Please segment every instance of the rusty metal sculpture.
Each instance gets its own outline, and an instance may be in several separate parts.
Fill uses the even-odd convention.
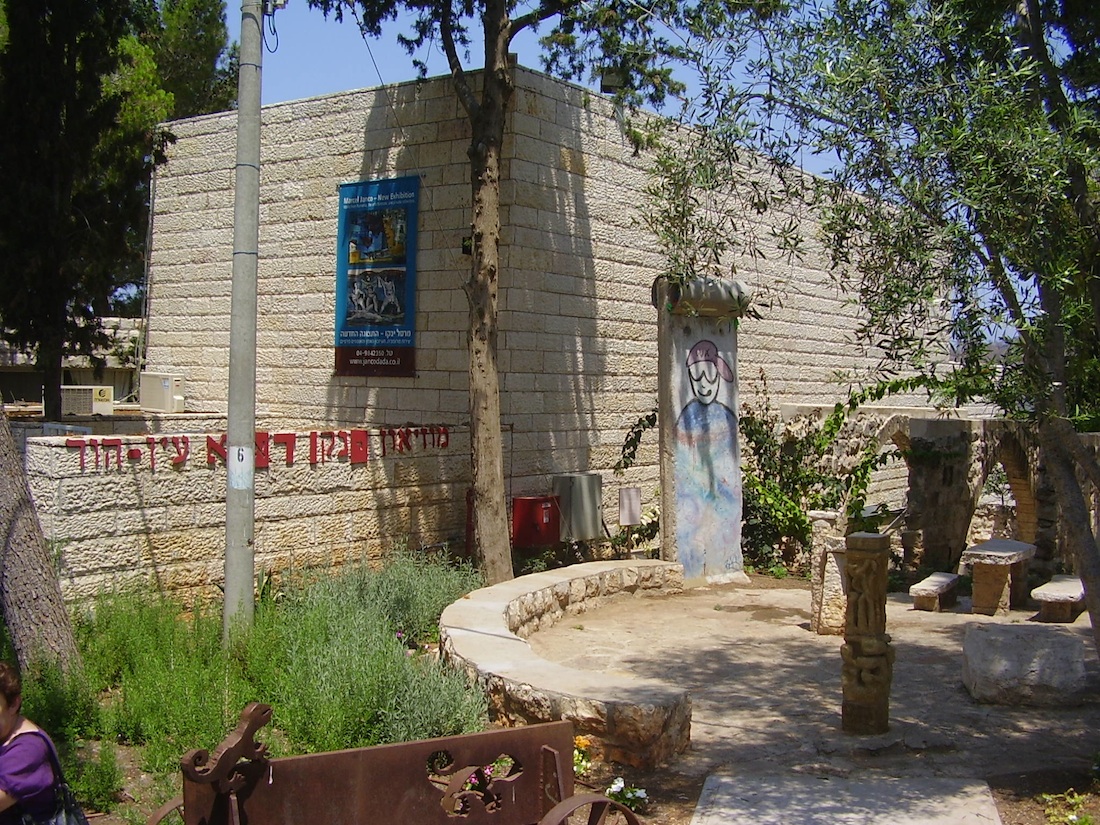
[[[568,722],[555,722],[426,740],[270,759],[264,746],[253,739],[257,731],[271,720],[271,708],[254,702],[243,710],[237,727],[211,754],[194,749],[182,759],[183,797],[167,804],[148,821],[155,825],[178,808],[186,825],[328,825],[339,821],[360,825],[389,825],[394,822],[414,822],[424,825],[561,825],[586,817],[589,825],[599,825],[620,812],[628,825],[638,825],[638,818],[616,802],[594,793],[574,797],[572,764],[573,728]]]
[[[211,756],[205,749],[190,750],[181,760],[181,768],[185,777],[195,783],[213,785],[219,793],[231,793],[242,788],[246,778],[239,768],[240,761],[266,762],[268,757],[267,745],[255,741],[254,736],[263,727],[270,723],[272,716],[272,707],[253,701],[240,712],[238,725],[222,742]]]
[[[604,825],[612,815],[618,814],[629,825],[641,825],[640,820],[634,812],[620,803],[599,794],[590,793],[575,795],[561,802],[545,815],[538,825],[569,825],[571,816],[584,809],[588,808],[588,816],[583,820],[588,825]],[[580,820],[574,820],[579,824]]]

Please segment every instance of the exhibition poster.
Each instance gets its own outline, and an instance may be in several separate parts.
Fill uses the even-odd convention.
[[[339,208],[336,282],[335,371],[337,375],[410,377],[415,375],[415,347],[416,237],[419,177],[408,177],[343,184],[339,189]]]

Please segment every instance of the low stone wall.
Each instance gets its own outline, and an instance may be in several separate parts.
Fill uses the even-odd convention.
[[[444,659],[465,668],[486,690],[494,720],[507,726],[563,719],[573,722],[576,732],[590,737],[596,757],[652,770],[689,746],[691,701],[687,693],[656,681],[573,669],[539,658],[524,639],[540,629],[550,627],[565,616],[583,613],[614,598],[641,597],[682,592],[683,574],[680,564],[651,560],[593,562],[521,577],[473,592],[444,610],[440,623],[441,649]]]
[[[116,587],[147,582],[188,602],[217,598],[224,571],[226,464],[225,430],[197,429],[219,421],[195,416],[167,422],[182,429],[150,430],[142,434],[101,432],[23,438],[28,482],[44,534],[56,554],[63,591],[68,599],[89,598]],[[423,425],[296,431],[260,423],[255,436],[255,569],[285,573],[379,559],[403,541],[413,547],[445,542],[457,547],[463,542],[463,502],[469,481],[469,432],[467,426]],[[103,426],[119,427],[113,416]]]

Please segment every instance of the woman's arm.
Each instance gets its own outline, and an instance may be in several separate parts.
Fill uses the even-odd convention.
[[[3,790],[0,790],[0,812],[6,810],[16,804],[18,800],[7,792]]]

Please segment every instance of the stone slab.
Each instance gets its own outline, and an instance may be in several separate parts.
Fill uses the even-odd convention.
[[[910,587],[909,592],[910,596],[935,596],[943,593],[958,583],[959,575],[942,572],[936,572]]]
[[[979,780],[947,778],[861,779],[792,775],[762,776],[746,775],[712,775],[707,778],[691,825],[726,825],[743,822],[758,825],[964,825],[1000,825],[1001,821],[987,783]]]
[[[913,599],[915,610],[937,611],[954,606],[957,600],[957,592],[959,577],[956,573],[936,572],[910,587],[909,594]]]
[[[969,547],[962,555],[960,564],[967,565],[981,564],[1002,565],[1009,565],[1032,558],[1036,551],[1036,546],[1029,543],[1006,539],[992,539]]]
[[[1019,625],[971,624],[966,629],[963,644],[963,682],[969,692],[977,701],[986,703],[1033,706],[1064,706],[1081,703],[1086,687],[1087,678],[1084,643],[1079,636],[1048,625],[1037,624]]]
[[[1055,575],[1050,581],[1032,590],[1031,596],[1038,601],[1059,602],[1077,602],[1084,598],[1083,586],[1079,578],[1074,575]]]

